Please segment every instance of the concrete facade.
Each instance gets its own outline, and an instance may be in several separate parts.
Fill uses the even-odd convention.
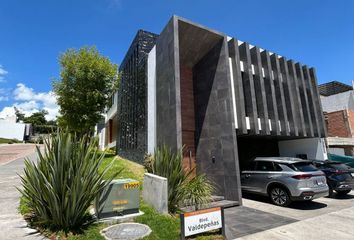
[[[150,51],[137,60],[129,56],[144,41],[136,36],[121,67],[125,81],[120,91],[126,95],[119,96],[118,113],[119,119],[127,123],[118,127],[118,153],[141,162],[143,158],[143,152],[153,152],[156,147],[167,145],[175,150],[184,146],[183,164],[185,169],[196,169],[196,173],[204,173],[215,183],[217,190],[216,195],[222,195],[227,200],[232,200],[241,204],[240,163],[248,161],[257,156],[278,156],[285,154],[313,156],[309,152],[319,150],[326,153],[319,143],[326,135],[315,70],[306,66],[265,50],[177,16],[173,16],[159,35],[148,34]],[[133,102],[136,89],[142,89],[142,109]],[[280,142],[296,140],[296,148],[285,149],[280,146]],[[127,118],[134,116],[139,120],[128,124]],[[138,69],[127,63],[138,61]],[[313,144],[310,150],[305,143],[310,139]],[[131,88],[129,84],[137,87]]]

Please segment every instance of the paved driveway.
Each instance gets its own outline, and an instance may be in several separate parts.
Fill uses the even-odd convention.
[[[226,209],[225,215],[228,228],[228,235],[229,239],[255,240],[301,240],[306,239],[317,240],[331,240],[335,239],[346,240],[354,240],[354,190],[347,197],[323,198],[317,199],[311,202],[296,202],[286,208],[276,206],[270,203],[267,198],[253,195],[248,195],[243,200],[243,212],[239,210],[229,210],[229,217]]]
[[[22,173],[24,166],[24,160],[23,156],[27,156],[34,161],[37,155],[34,152],[34,145],[8,145],[0,147],[0,154],[2,161],[0,168],[0,239],[3,240],[26,239],[30,240],[35,239],[44,239],[35,233],[36,232],[26,227],[27,225],[17,210],[19,203],[19,193],[15,187],[20,185],[20,179],[18,175]],[[21,158],[14,159],[19,156]]]

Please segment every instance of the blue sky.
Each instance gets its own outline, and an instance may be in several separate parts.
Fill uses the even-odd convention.
[[[37,109],[46,108],[54,115],[56,107],[51,94],[51,79],[59,76],[58,56],[67,49],[90,45],[95,45],[102,54],[107,56],[115,63],[120,63],[137,30],[142,29],[159,33],[172,15],[176,14],[240,39],[316,68],[319,83],[336,80],[349,84],[354,80],[354,1],[298,0],[294,1],[274,0],[263,1],[181,0],[142,1],[134,0],[0,0],[0,111],[15,104],[29,114]]]

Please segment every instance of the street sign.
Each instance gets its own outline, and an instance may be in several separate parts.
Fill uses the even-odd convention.
[[[225,236],[224,225],[224,213],[223,208],[219,207],[214,208],[210,208],[192,212],[188,212],[180,215],[181,221],[181,239],[185,239],[186,237],[206,232],[214,230],[221,229],[223,237]]]

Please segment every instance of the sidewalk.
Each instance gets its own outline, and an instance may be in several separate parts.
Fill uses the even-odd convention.
[[[354,240],[354,207],[349,208],[340,210],[304,220],[268,230],[239,238],[237,239],[244,240],[261,240],[265,239],[278,240],[301,240],[306,239],[317,240],[331,240],[335,239],[346,240]]]
[[[26,239],[31,240],[43,239],[44,238],[35,233],[35,231],[26,227],[27,225],[25,221],[22,216],[18,213],[17,209],[19,204],[19,200],[20,194],[16,188],[16,187],[20,186],[20,177],[16,174],[21,174],[23,170],[24,166],[24,159],[23,157],[13,161],[13,155],[32,153],[28,157],[32,160],[36,160],[36,154],[34,153],[34,149],[33,147],[30,152],[27,148],[24,152],[19,148],[20,153],[11,152],[14,154],[7,159],[3,158],[9,163],[0,163],[0,230],[0,239],[3,240]],[[1,147],[2,150],[6,147]]]

